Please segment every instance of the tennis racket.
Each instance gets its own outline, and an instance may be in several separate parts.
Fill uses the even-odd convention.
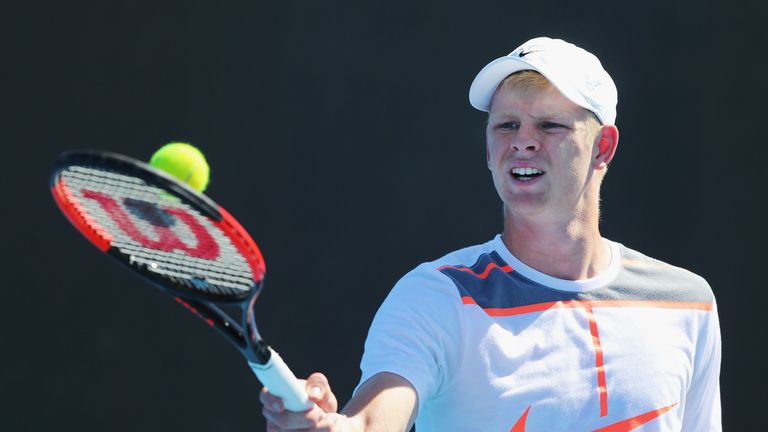
[[[135,159],[109,152],[87,150],[67,152],[59,157],[50,178],[51,192],[60,209],[76,229],[101,251],[110,255],[172,297],[182,306],[222,334],[245,356],[251,369],[271,393],[282,398],[286,409],[293,411],[303,411],[313,406],[303,387],[277,353],[264,342],[256,326],[253,307],[263,286],[266,267],[260,250],[244,228],[224,209],[207,197],[167,174]],[[224,305],[239,305],[242,311],[240,324],[223,309]]]

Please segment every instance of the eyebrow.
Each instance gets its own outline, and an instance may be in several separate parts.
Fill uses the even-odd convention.
[[[527,115],[524,117],[530,117],[535,122],[549,121],[565,123],[576,123],[581,119],[575,118],[571,114],[558,112],[560,113],[553,113],[539,116],[531,115]],[[518,119],[522,116],[510,113],[501,113],[488,116],[488,122],[495,121],[499,121],[511,119]]]
[[[530,115],[531,118],[536,121],[556,120],[560,121],[564,121],[566,120],[574,122],[579,121],[579,118],[576,118],[578,113],[561,112],[559,111],[557,112],[551,112],[546,114],[542,116]]]

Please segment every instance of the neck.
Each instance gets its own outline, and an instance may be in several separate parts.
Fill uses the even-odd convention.
[[[577,280],[592,278],[608,268],[610,261],[610,250],[603,240],[599,232],[597,211],[592,214],[582,214],[568,220],[554,222],[550,221],[543,222],[539,219],[522,217],[506,210],[503,240],[508,249],[519,259],[527,265],[543,273],[560,279]]]

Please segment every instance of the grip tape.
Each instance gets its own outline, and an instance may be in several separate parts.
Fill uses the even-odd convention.
[[[297,412],[305,411],[313,407],[314,403],[309,399],[304,387],[298,380],[282,359],[277,352],[269,348],[271,353],[270,360],[265,364],[260,364],[248,361],[249,365],[261,383],[268,388],[270,393],[281,398],[284,406],[286,410]]]

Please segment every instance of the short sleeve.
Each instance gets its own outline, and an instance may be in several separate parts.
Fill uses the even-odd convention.
[[[453,285],[445,275],[422,265],[402,278],[395,286],[381,306],[374,318],[367,337],[361,364],[361,384],[378,373],[387,372],[397,374],[411,383],[417,391],[420,410],[425,401],[440,392],[449,378],[447,371],[457,370],[462,345],[460,331],[461,327],[459,309],[461,300]]]

